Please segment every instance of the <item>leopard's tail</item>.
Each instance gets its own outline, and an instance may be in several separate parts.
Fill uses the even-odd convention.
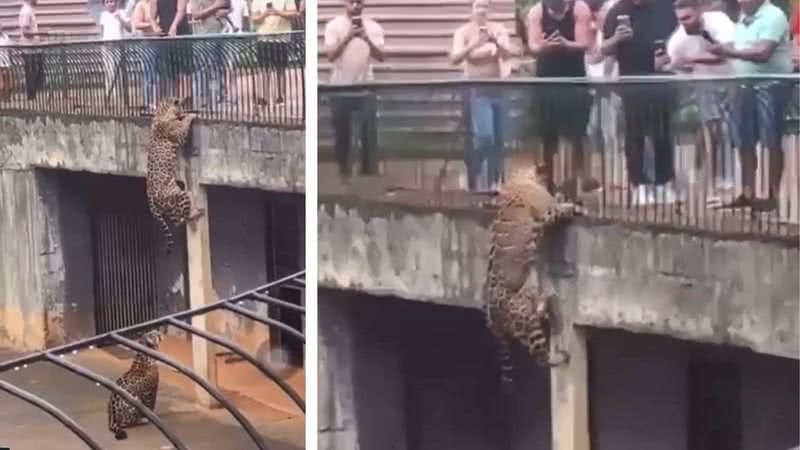
[[[165,237],[166,243],[166,253],[168,256],[171,252],[174,245],[175,239],[174,234],[168,223],[162,214],[153,212],[153,216],[159,224]]]
[[[116,440],[122,440],[127,439],[127,432],[123,430],[118,422],[117,417],[115,417],[114,410],[112,406],[115,400],[116,394],[112,394],[108,407],[108,427],[109,431],[113,434]]]

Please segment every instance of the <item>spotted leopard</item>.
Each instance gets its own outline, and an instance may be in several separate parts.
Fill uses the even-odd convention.
[[[178,156],[179,151],[186,144],[195,115],[184,112],[183,106],[184,100],[177,98],[168,98],[158,104],[152,121],[150,137],[147,148],[147,170],[146,185],[149,210],[161,227],[166,238],[166,253],[169,254],[174,244],[174,234],[168,220],[175,228],[195,219],[203,214],[203,210],[192,211],[189,193],[180,187],[177,180]]]
[[[530,280],[538,248],[550,229],[568,218],[581,213],[581,209],[573,203],[562,201],[548,192],[546,187],[539,179],[536,168],[517,169],[498,192],[498,210],[491,226],[491,244],[485,289],[485,309],[487,324],[497,343],[503,382],[510,382],[512,369],[510,347],[512,342],[519,344],[534,358],[539,366],[554,366],[567,363],[570,355],[560,350],[550,351],[550,306],[558,298],[552,294],[546,295],[539,284]]]
[[[159,374],[156,361],[142,353],[137,353],[129,370],[116,380],[116,384],[141,402],[152,411],[155,407],[159,382]],[[116,393],[112,393],[108,403],[108,428],[117,440],[127,439],[127,433],[124,429],[140,423],[143,419],[142,414],[129,403]],[[139,343],[153,350],[157,350],[162,339],[162,330],[153,330],[144,334],[138,339]]]

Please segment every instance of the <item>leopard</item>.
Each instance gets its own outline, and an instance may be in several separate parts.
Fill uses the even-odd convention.
[[[537,254],[541,245],[554,228],[571,218],[584,213],[582,205],[565,199],[561,194],[551,194],[542,180],[540,166],[517,168],[498,189],[495,204],[497,211],[490,227],[491,240],[487,273],[484,290],[484,311],[487,325],[496,343],[502,382],[507,384],[512,382],[511,344],[517,344],[527,351],[539,367],[552,367],[569,363],[569,354],[563,350],[550,348],[550,335],[552,315],[552,307],[560,298],[555,294],[545,294],[543,289],[531,275],[537,264]]]
[[[157,105],[152,121],[150,137],[147,146],[147,160],[146,189],[149,208],[151,213],[160,226],[166,238],[166,254],[170,254],[175,242],[174,234],[169,222],[176,227],[192,222],[204,214],[204,209],[193,209],[189,193],[180,186],[177,178],[178,160],[178,153],[187,143],[192,124],[197,114],[186,113],[183,106],[187,99],[171,97],[163,100]]]
[[[139,401],[150,410],[154,411],[156,403],[159,384],[159,374],[158,367],[154,359],[142,353],[137,353],[130,368],[120,377],[115,381],[117,385]],[[108,428],[117,441],[127,439],[127,433],[124,429],[143,422],[144,418],[141,413],[117,393],[111,393],[108,404]],[[153,350],[157,350],[162,340],[163,330],[155,329],[142,334],[138,339],[139,343]]]

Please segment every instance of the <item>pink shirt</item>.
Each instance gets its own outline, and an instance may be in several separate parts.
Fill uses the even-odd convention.
[[[373,80],[374,76],[372,68],[370,47],[364,39],[355,36],[345,47],[337,60],[333,61],[333,66],[330,80],[331,84],[350,84]],[[351,20],[346,14],[334,18],[326,25],[324,37],[324,48],[329,49],[336,47],[345,39],[351,28],[352,24]],[[382,27],[373,20],[362,16],[363,28],[370,39],[379,49],[384,47],[384,33]]]

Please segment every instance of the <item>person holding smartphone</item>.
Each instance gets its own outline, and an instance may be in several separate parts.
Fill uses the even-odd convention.
[[[260,38],[257,47],[257,59],[259,67],[263,69],[263,91],[259,97],[259,103],[266,105],[272,104],[273,97],[270,87],[270,82],[273,72],[277,81],[277,88],[274,98],[274,104],[283,104],[286,93],[286,73],[290,66],[289,52],[294,50],[291,47],[291,41],[292,22],[298,14],[295,0],[254,0],[252,4],[252,19],[258,33],[271,35]]]
[[[536,58],[536,76],[549,78],[586,78],[585,54],[592,45],[591,38],[592,11],[584,0],[544,0],[531,8],[528,17],[528,35],[529,49]],[[584,152],[584,143],[592,102],[591,94],[585,85],[571,84],[550,87],[541,86],[535,94],[535,103],[539,113],[548,178],[549,190],[554,191],[554,156],[557,152],[560,136],[568,139],[572,145],[571,168],[572,179],[575,183],[574,192],[567,196],[575,198],[583,191],[598,188],[600,183],[588,177]]]
[[[473,144],[466,156],[468,171],[468,184],[470,189],[482,189],[495,190],[503,177],[504,166],[505,133],[508,111],[508,100],[497,86],[471,87],[468,92],[473,139]],[[464,79],[498,79],[507,77],[511,72],[507,61],[517,53],[511,46],[509,33],[502,23],[489,21],[489,0],[474,0],[472,6],[472,15],[469,21],[455,31],[450,56],[451,64],[463,66]]]
[[[631,190],[631,199],[634,204],[671,203],[677,200],[673,182],[675,174],[672,128],[672,116],[675,106],[676,93],[666,82],[642,85],[625,85],[619,91],[623,106],[626,127],[625,134],[626,167]],[[616,57],[620,76],[647,76],[657,74],[656,61],[657,41],[666,42],[678,24],[671,2],[660,0],[620,0],[608,10],[603,28],[604,39],[601,48],[602,54]],[[643,158],[647,136],[652,143],[655,156],[654,180],[647,176]]]
[[[331,66],[330,84],[356,84],[374,79],[372,61],[384,61],[384,30],[375,20],[364,16],[364,0],[344,0],[345,12],[331,19],[325,26],[324,39],[324,48]],[[335,152],[342,178],[348,178],[351,174],[350,155],[351,133],[351,119],[355,113],[360,111],[363,119],[360,128],[362,136],[362,156],[361,173],[366,174],[376,174],[378,169],[377,152],[377,132],[375,124],[375,97],[369,93],[360,94],[331,96],[332,119],[335,137]]]
[[[735,26],[726,13],[719,11],[704,11],[699,0],[677,0],[673,6],[680,25],[671,36],[664,50],[657,50],[656,59],[657,68],[670,71],[687,76],[708,77],[721,77],[734,75],[734,69],[729,61],[709,52],[715,45],[732,43],[734,39]],[[714,179],[713,189],[706,203],[713,204],[721,202],[722,198],[732,195],[734,188],[736,155],[733,150],[735,136],[731,100],[735,93],[735,84],[716,81],[694,83],[692,87],[703,124],[704,133],[702,138],[706,140],[706,149],[711,157],[711,174]],[[697,153],[696,168],[701,168],[704,159],[702,151]]]

